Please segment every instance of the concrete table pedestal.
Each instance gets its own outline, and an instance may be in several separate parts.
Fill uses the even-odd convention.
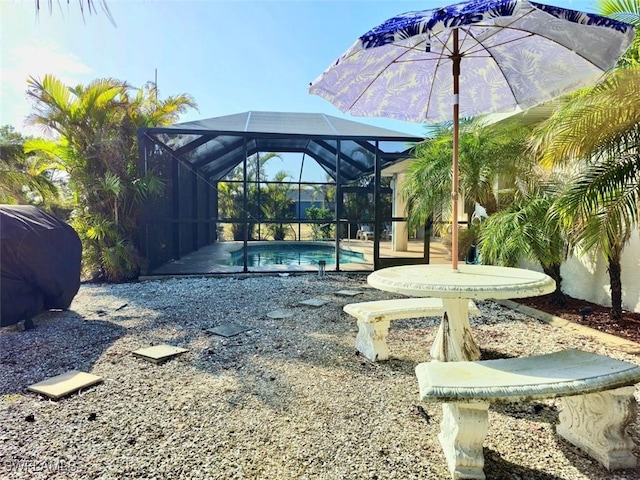
[[[411,265],[386,268],[371,273],[367,280],[370,285],[378,289],[402,294],[412,297],[436,297],[442,299],[444,312],[436,339],[431,349],[432,358],[439,361],[474,361],[480,359],[480,350],[473,337],[469,322],[469,300],[506,299],[536,296],[553,292],[555,288],[555,280],[543,273],[519,268],[478,265],[459,265],[458,270],[453,270],[451,265]]]

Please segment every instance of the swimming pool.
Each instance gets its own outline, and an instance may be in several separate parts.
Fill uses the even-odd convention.
[[[328,268],[336,263],[334,243],[324,245],[317,243],[298,242],[296,243],[280,243],[257,245],[248,245],[247,250],[247,267],[253,267],[283,265],[318,266],[319,261],[325,261]],[[339,255],[340,264],[353,263],[366,263],[363,253],[340,249]],[[228,265],[243,266],[243,249],[231,252],[231,257]]]

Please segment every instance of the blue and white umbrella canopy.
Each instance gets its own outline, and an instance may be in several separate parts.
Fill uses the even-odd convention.
[[[310,85],[310,92],[331,102],[341,110],[356,116],[385,117],[414,122],[435,123],[452,119],[452,66],[454,54],[453,31],[458,31],[457,53],[460,57],[459,97],[460,115],[464,117],[497,112],[510,112],[528,108],[578,88],[595,83],[602,74],[613,66],[634,39],[634,31],[631,25],[600,16],[523,0],[473,0],[441,8],[400,14],[361,36],[352,47]]]
[[[356,116],[385,117],[414,122],[436,123],[451,120],[454,128],[452,190],[453,213],[458,211],[458,118],[488,113],[521,111],[581,87],[593,84],[615,63],[633,41],[635,31],[631,25],[601,16],[524,0],[469,0],[451,6],[402,14],[390,19],[361,36],[340,58],[311,83],[309,91],[331,102],[341,110]],[[458,222],[454,213],[452,223],[452,266],[457,270]]]

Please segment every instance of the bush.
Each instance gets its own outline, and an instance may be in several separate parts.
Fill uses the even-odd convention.
[[[315,240],[321,238],[333,238],[333,230],[334,226],[331,222],[333,216],[331,211],[326,208],[311,206],[305,210],[307,219],[314,220],[327,220],[327,222],[323,224],[314,223],[311,228],[312,230],[312,238]]]

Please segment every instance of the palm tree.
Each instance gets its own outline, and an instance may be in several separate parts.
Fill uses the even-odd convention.
[[[329,174],[325,173],[324,183],[320,184],[315,184],[310,187],[312,191],[311,198],[314,202],[320,197],[322,204],[321,203],[322,208],[326,208],[328,204],[334,203],[335,199],[335,195],[336,191],[334,179]]]
[[[616,321],[622,318],[621,254],[638,222],[638,207],[640,199],[640,106],[637,100],[640,96],[640,65],[638,61],[638,33],[635,43],[621,60],[618,67],[609,73],[603,82],[565,98],[557,111],[536,129],[533,145],[545,163],[563,165],[576,163],[576,175],[570,182],[566,191],[551,209],[571,230],[571,243],[583,251],[601,251],[608,263],[612,303],[611,320]],[[603,12],[613,15],[615,8],[619,8],[617,17],[634,21],[636,27],[640,26],[640,4],[626,1],[600,1]]]
[[[29,140],[14,130],[13,126],[5,125],[0,128],[0,203],[13,204],[32,204],[43,207],[51,206],[51,202],[57,199],[59,194],[58,187],[53,179],[52,170],[53,166],[43,158],[35,155],[27,155],[24,151],[24,143]]]
[[[70,87],[51,75],[46,75],[42,80],[29,78],[27,95],[34,101],[34,111],[29,118],[30,124],[42,127],[44,131],[52,136],[54,140],[36,139],[25,144],[27,151],[44,154],[68,174],[70,187],[73,191],[75,207],[72,223],[83,241],[84,270],[91,278],[121,281],[137,276],[141,267],[141,259],[136,249],[137,217],[141,203],[150,195],[159,193],[163,185],[152,174],[140,175],[137,170],[137,128],[174,123],[187,108],[196,107],[189,95],[181,95],[163,100],[159,100],[153,86],[148,85],[131,93],[134,89],[125,82],[114,79],[97,79],[86,85]]]
[[[560,192],[558,183],[547,178],[550,174],[532,171],[529,181],[520,187],[512,204],[488,217],[482,224],[479,246],[483,262],[508,266],[516,266],[524,259],[539,263],[545,273],[556,281],[556,289],[551,298],[551,303],[561,305],[566,304],[566,298],[562,290],[562,280],[560,269],[568,254],[565,230],[556,217],[549,217],[548,212]]]
[[[460,189],[468,207],[478,203],[484,206],[489,214],[512,202],[515,190],[516,180],[528,171],[531,159],[526,153],[526,143],[529,133],[527,128],[514,122],[504,122],[486,126],[482,120],[467,120],[461,123],[459,155],[460,160]],[[451,217],[451,201],[452,169],[451,165],[453,136],[451,124],[443,124],[436,127],[434,136],[417,146],[416,153],[417,160],[410,165],[402,193],[407,199],[407,214],[409,226],[416,229],[422,226],[430,219],[447,219]],[[472,243],[475,232],[471,229],[469,235],[461,235],[460,242]],[[467,252],[464,245],[459,249],[462,256]]]
[[[242,163],[238,165],[225,175],[224,180],[218,183],[219,204],[223,217],[247,220],[249,241],[255,239],[256,226],[262,216],[262,211],[260,206],[262,194],[260,188],[260,183],[267,180],[266,167],[267,163],[274,158],[281,158],[280,153],[269,152],[263,155],[255,154],[248,157],[246,162],[247,170],[246,176],[247,182],[247,206],[244,205],[243,186],[244,176]],[[244,223],[232,223],[231,228],[234,240],[244,240]]]
[[[292,186],[284,182],[289,178],[289,174],[284,171],[278,171],[274,177],[273,182],[268,184],[263,193],[261,208],[267,220],[274,220],[278,223],[268,223],[267,228],[275,240],[285,240],[286,227],[282,220],[289,219],[294,217],[293,211],[294,201],[288,196]]]

